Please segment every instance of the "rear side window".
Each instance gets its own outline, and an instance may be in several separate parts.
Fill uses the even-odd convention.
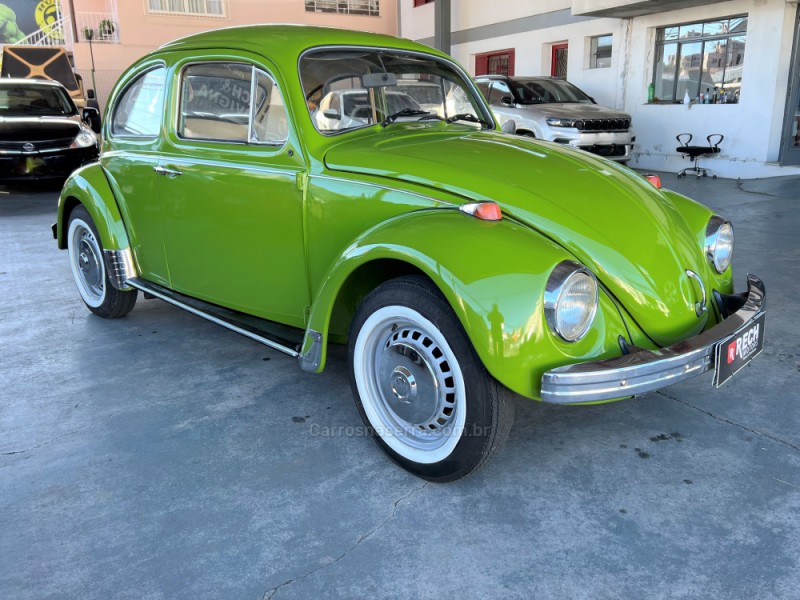
[[[114,112],[112,123],[112,134],[119,136],[144,137],[157,137],[161,126],[165,93],[166,68],[159,67],[142,75],[129,85],[117,102]]]

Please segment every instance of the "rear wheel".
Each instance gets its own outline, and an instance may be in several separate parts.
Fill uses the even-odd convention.
[[[490,459],[506,439],[513,421],[514,405],[507,391],[488,374],[477,356],[453,311],[435,287],[422,277],[404,277],[385,283],[367,296],[359,308],[351,327],[349,349],[351,383],[359,412],[380,447],[397,463],[414,474],[427,480],[442,482],[458,479],[480,467]]]
[[[136,301],[137,291],[116,290],[108,278],[104,260],[102,244],[93,220],[84,206],[77,206],[70,215],[67,236],[67,244],[71,268],[76,285],[81,296],[90,311],[104,318],[116,318],[124,316],[132,310]]]

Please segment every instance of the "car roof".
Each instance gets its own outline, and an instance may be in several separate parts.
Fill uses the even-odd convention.
[[[0,86],[4,85],[15,86],[23,85],[42,86],[56,87],[64,89],[64,86],[60,83],[54,80],[42,79],[16,78],[0,78]]]
[[[255,51],[277,62],[284,59],[296,65],[297,55],[310,48],[329,46],[360,46],[383,47],[431,53],[446,58],[451,57],[429,47],[409,40],[381,34],[325,27],[288,24],[238,26],[218,29],[195,34],[167,43],[152,54],[157,54],[161,51],[168,50],[186,51],[218,48],[222,47],[236,49]]]

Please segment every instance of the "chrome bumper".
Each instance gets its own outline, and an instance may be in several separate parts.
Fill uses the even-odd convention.
[[[601,401],[643,394],[701,374],[714,368],[716,346],[764,312],[766,298],[764,284],[758,277],[748,274],[748,292],[740,296],[725,296],[719,304],[723,317],[729,308],[736,308],[734,312],[717,325],[693,337],[657,351],[635,349],[632,353],[615,358],[560,367],[546,372],[542,378],[541,397],[544,402],[560,404],[571,404]]]

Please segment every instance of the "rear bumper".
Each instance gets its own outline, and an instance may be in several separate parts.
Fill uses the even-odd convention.
[[[735,311],[717,325],[696,336],[657,351],[638,349],[629,354],[615,358],[560,367],[546,372],[542,377],[541,396],[544,402],[563,404],[574,404],[610,400],[643,394],[704,373],[715,368],[716,347],[741,328],[759,317],[765,310],[766,296],[763,282],[755,275],[748,275],[748,291],[743,295],[722,297],[720,309],[724,316],[732,307]]]

